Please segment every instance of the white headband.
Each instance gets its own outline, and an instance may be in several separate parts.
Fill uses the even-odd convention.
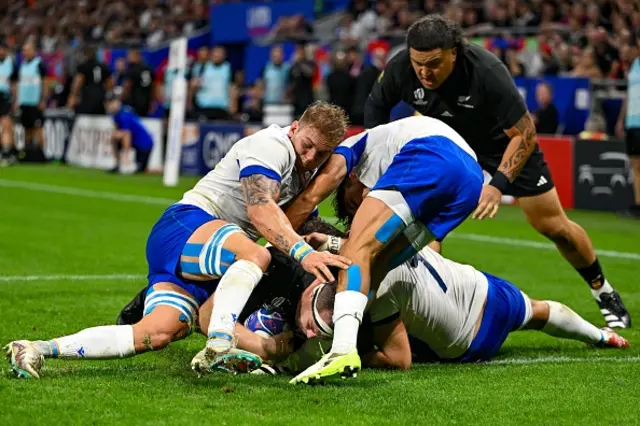
[[[317,308],[317,300],[320,293],[322,289],[326,284],[320,284],[313,290],[312,307],[312,312],[314,321],[316,325],[320,330],[320,334],[324,337],[333,337],[333,330],[322,318]]]

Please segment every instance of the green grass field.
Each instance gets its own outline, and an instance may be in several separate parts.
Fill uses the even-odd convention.
[[[589,231],[609,280],[619,289],[637,327],[620,333],[629,339],[633,348],[625,351],[591,349],[580,343],[556,340],[533,331],[511,334],[495,363],[468,365],[416,365],[408,373],[363,371],[356,381],[334,381],[323,386],[299,387],[290,386],[286,377],[261,377],[215,374],[198,380],[188,366],[192,357],[202,346],[205,338],[195,335],[160,352],[120,361],[47,361],[40,381],[19,381],[7,373],[0,375],[0,425],[31,424],[187,424],[439,424],[638,424],[640,409],[640,223],[601,213],[571,212],[571,216]],[[16,339],[44,339],[69,334],[93,325],[112,324],[122,306],[145,284],[146,267],[144,253],[147,233],[168,203],[177,200],[196,179],[183,179],[178,189],[162,188],[160,176],[113,176],[97,171],[61,167],[19,167],[0,169],[0,344]],[[533,298],[558,300],[567,304],[590,321],[602,326],[604,322],[584,283],[546,241],[529,228],[517,207],[503,207],[495,220],[479,222],[468,221],[445,242],[445,255],[514,281]],[[330,208],[324,205],[322,215],[331,216]]]

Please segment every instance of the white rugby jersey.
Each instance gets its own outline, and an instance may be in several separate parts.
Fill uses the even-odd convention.
[[[440,120],[424,116],[413,116],[381,125],[350,137],[337,147],[334,153],[342,154],[347,160],[348,173],[353,170],[360,181],[368,188],[373,188],[380,177],[388,168],[396,154],[409,142],[415,139],[433,136],[443,136],[448,138],[477,161],[475,153],[463,138],[452,128]]]
[[[409,334],[427,344],[440,358],[447,359],[459,357],[469,348],[473,340],[477,321],[482,311],[488,290],[488,282],[486,276],[471,266],[460,264],[444,258],[426,246],[418,254],[414,263],[406,262],[389,273],[383,281],[370,308],[371,319],[375,323],[398,313]]]
[[[270,126],[238,141],[212,171],[202,178],[190,191],[186,192],[179,203],[197,206],[216,217],[239,226],[255,241],[261,237],[247,217],[247,209],[240,178],[258,173],[280,182],[280,195],[276,201],[279,206],[285,206],[306,187],[316,170],[299,173],[295,170],[296,155],[293,145],[288,136],[289,127],[282,128],[276,125]]]

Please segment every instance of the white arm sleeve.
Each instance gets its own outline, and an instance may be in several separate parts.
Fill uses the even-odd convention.
[[[283,175],[285,175],[292,165],[292,156],[284,141],[269,137],[251,137],[241,141],[242,145],[238,151],[239,178],[250,176],[256,174],[261,174],[279,182],[281,181]]]

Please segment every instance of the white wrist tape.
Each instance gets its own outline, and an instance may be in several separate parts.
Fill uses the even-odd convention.
[[[328,236],[328,240],[320,246],[318,247],[317,251],[328,251],[333,254],[338,254],[339,251],[342,245],[342,241],[340,237],[334,236]]]

